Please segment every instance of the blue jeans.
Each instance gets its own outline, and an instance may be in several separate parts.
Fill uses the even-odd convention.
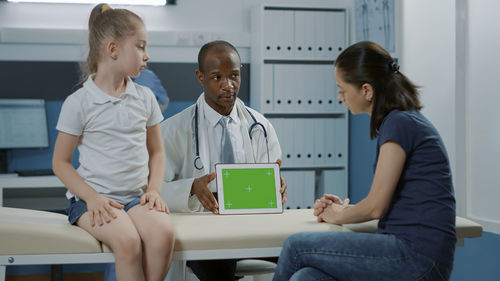
[[[444,281],[448,280],[451,272],[453,256],[451,257],[450,264],[446,266],[439,264],[427,257],[412,251],[406,242],[400,240],[393,235],[357,233],[331,232],[307,232],[295,234],[287,238],[283,246],[273,281],[315,281],[330,280],[341,281],[354,280],[359,281],[370,280],[427,281],[435,280]]]

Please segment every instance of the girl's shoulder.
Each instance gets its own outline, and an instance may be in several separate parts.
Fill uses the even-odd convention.
[[[78,105],[82,105],[86,99],[87,100],[89,97],[88,98],[89,93],[83,86],[79,88],[79,89],[72,93],[67,96],[64,102],[64,104]]]
[[[155,97],[154,94],[150,88],[146,86],[141,85],[133,81],[132,82],[133,84],[137,93],[140,97],[147,98]]]

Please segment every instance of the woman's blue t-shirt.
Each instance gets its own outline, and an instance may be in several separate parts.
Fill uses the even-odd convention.
[[[381,145],[389,141],[393,141],[400,145],[406,153],[406,162],[388,211],[381,218],[378,227],[378,232],[392,234],[409,243],[411,248],[418,252],[442,263],[451,263],[453,259],[456,241],[455,222],[455,201],[451,173],[447,153],[440,135],[432,124],[418,111],[407,111],[393,110],[384,119],[379,129],[375,169]]]

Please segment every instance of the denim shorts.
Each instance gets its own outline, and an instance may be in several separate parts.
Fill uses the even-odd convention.
[[[81,216],[88,211],[86,202],[84,200],[80,199],[81,200],[77,200],[73,196],[69,201],[68,207],[66,210],[70,224],[74,225],[80,216]],[[140,204],[140,198],[138,197],[131,201],[126,204],[125,203],[124,210],[126,211],[139,204]]]

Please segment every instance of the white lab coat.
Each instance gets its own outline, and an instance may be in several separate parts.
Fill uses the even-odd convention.
[[[191,187],[195,178],[205,175],[210,172],[210,156],[207,137],[207,128],[203,110],[204,94],[201,94],[197,101],[198,109],[198,124],[199,154],[204,168],[200,170],[195,168],[194,163],[196,153],[194,121],[195,113],[195,104],[189,107],[178,114],[164,121],[160,125],[166,157],[166,165],[162,189],[162,197],[172,212],[190,212],[203,211],[203,207],[196,196],[190,196]],[[249,129],[254,122],[243,102],[238,98],[235,103],[235,108],[241,121],[241,131],[246,159],[246,163],[266,163],[268,159],[265,136],[261,127],[256,125],[252,131],[252,140],[250,140]],[[281,150],[275,130],[269,121],[261,114],[249,108],[255,118],[265,127],[267,134],[270,162],[274,162],[281,157]]]

